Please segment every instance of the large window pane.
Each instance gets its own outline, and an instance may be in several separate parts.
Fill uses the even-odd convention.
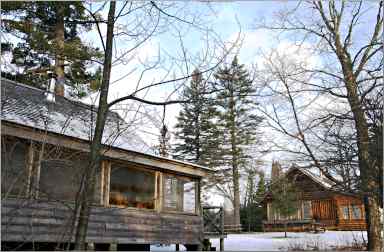
[[[25,194],[27,187],[26,157],[27,146],[15,138],[2,137],[1,142],[2,142],[1,149],[1,189],[2,195],[15,196],[21,196]]]
[[[112,205],[116,205],[128,207],[154,209],[155,179],[155,175],[153,172],[145,171],[140,169],[136,169],[125,166],[112,164],[111,170],[110,183],[110,199],[109,203]]]
[[[342,206],[342,211],[343,219],[349,219],[349,207],[347,206]]]
[[[63,160],[43,160],[41,163],[40,180],[39,197],[44,198],[59,200],[70,201],[75,201],[77,192],[78,192],[80,184],[83,169],[89,164],[84,160],[76,160],[76,161],[61,159]]]
[[[194,213],[196,212],[196,182],[185,178],[180,178],[175,176],[166,175],[164,178],[164,189],[163,208],[166,210]]]
[[[184,212],[195,213],[196,207],[196,193],[195,189],[196,183],[192,181],[193,182],[188,182],[186,181],[183,186],[184,188],[183,206],[183,210]]]
[[[359,206],[355,205],[353,205],[352,208],[352,218],[355,219],[362,219],[362,217],[361,208]]]
[[[171,209],[176,210],[178,209],[177,202],[181,200],[178,200],[178,197],[180,197],[179,190],[179,186],[178,182],[180,182],[174,177],[170,177],[166,176],[164,182],[164,208],[167,209]]]

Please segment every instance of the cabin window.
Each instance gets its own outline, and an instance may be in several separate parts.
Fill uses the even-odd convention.
[[[81,174],[83,169],[89,163],[84,160],[82,161],[76,159],[76,163],[70,160],[61,159],[63,160],[43,160],[41,163],[40,179],[39,190],[39,198],[45,198],[59,200],[69,201],[73,201],[76,199],[76,195],[79,189],[81,178]]]
[[[311,201],[303,201],[303,219],[310,219],[311,217]]]
[[[26,164],[27,146],[24,144],[16,140],[12,142],[9,138],[2,137],[1,154],[1,191],[2,195],[11,196],[22,196],[26,191],[28,182],[27,179]]]
[[[350,215],[349,217],[349,207],[346,205],[341,207],[342,211],[343,219],[349,219]]]
[[[177,211],[191,213],[196,213],[196,182],[185,178],[181,178],[174,176],[166,175],[164,176],[163,191],[163,208],[166,210]]]
[[[362,219],[361,209],[360,207],[356,205],[352,205],[352,218],[355,219]]]
[[[146,171],[142,169],[135,168],[129,167],[122,165],[113,165],[112,163],[110,178],[110,187],[109,204],[114,205],[128,207],[151,209],[154,209],[155,191],[155,173],[151,171]]]

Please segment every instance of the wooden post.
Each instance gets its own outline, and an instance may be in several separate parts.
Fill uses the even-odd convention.
[[[29,146],[28,145],[27,160],[27,177],[26,196],[28,199],[31,195],[32,187],[31,182],[33,175],[33,169],[34,155],[33,142],[32,140]]]
[[[95,251],[95,247],[94,243],[90,242],[88,242],[87,245],[87,250],[90,251]]]
[[[175,244],[176,246],[176,251],[180,251],[179,244]]]
[[[43,159],[45,143],[42,143],[40,147],[38,159],[35,166],[36,168],[34,183],[33,185],[34,189],[34,198],[37,199],[39,198],[39,190],[40,182],[41,164]]]
[[[95,193],[99,195],[99,204],[104,206],[105,201],[104,196],[105,198],[105,176],[106,162],[104,159],[101,163],[100,169],[100,173],[98,177],[99,178],[98,187],[96,187],[96,189]]]
[[[157,190],[156,201],[156,208],[157,212],[161,212],[162,208],[163,200],[163,174],[160,172],[156,172],[156,186]]]
[[[201,202],[201,179],[200,179],[194,184],[196,185],[195,190],[195,195],[196,195],[195,201],[196,207],[195,205],[196,213],[197,214],[201,216],[202,215]]]
[[[109,161],[105,161],[103,162],[104,164],[104,184],[103,193],[104,191],[103,198],[103,205],[106,207],[108,207],[109,203],[110,187],[110,182],[111,166],[111,162]]]
[[[224,251],[224,238],[222,237],[220,237],[220,251]]]
[[[109,250],[110,251],[117,251],[117,243],[110,243]]]

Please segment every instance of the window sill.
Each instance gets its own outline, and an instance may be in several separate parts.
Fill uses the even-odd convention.
[[[193,216],[199,216],[199,214],[195,213],[184,212],[171,210],[161,210],[161,213],[174,214],[184,215]]]
[[[153,212],[157,210],[155,209],[143,208],[127,207],[128,206],[114,205],[111,204],[107,206],[103,206],[109,208],[114,208],[125,209],[135,211],[133,210],[138,211],[148,211]]]

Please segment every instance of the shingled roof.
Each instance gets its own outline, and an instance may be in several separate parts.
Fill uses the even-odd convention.
[[[1,120],[50,132],[89,141],[92,137],[96,116],[96,108],[92,106],[60,96],[55,96],[55,102],[49,102],[46,98],[44,90],[39,89],[2,78],[1,81]],[[111,146],[142,153],[149,154],[153,154],[148,145],[137,135],[133,132],[131,127],[115,112],[109,110],[103,136],[103,143]]]
[[[297,170],[299,171],[308,177],[313,181],[325,189],[330,190],[335,189],[336,185],[336,183],[327,178],[328,177],[318,175],[313,172],[307,168],[301,168],[294,166],[290,168],[290,170],[286,173],[294,172],[292,171]]]

